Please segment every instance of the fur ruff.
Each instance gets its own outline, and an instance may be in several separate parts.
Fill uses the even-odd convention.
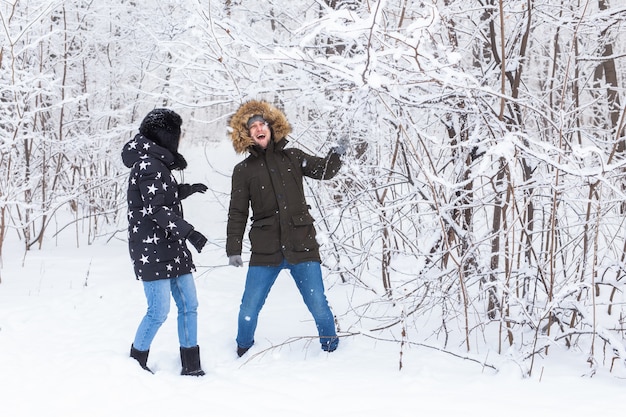
[[[236,153],[241,154],[246,152],[250,147],[254,145],[254,140],[250,137],[247,122],[249,118],[255,115],[261,115],[268,123],[272,132],[272,141],[278,142],[284,139],[292,130],[285,114],[280,110],[268,102],[261,100],[251,100],[242,104],[230,119],[229,122],[231,140]]]

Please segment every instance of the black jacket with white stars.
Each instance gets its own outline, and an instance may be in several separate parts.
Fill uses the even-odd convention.
[[[145,281],[174,278],[191,272],[195,270],[191,254],[186,245],[186,238],[194,227],[183,219],[181,201],[178,194],[178,184],[171,171],[175,164],[175,157],[170,151],[141,135],[136,135],[132,140],[125,144],[122,153],[122,160],[126,167],[131,168],[127,192],[128,214],[128,238],[130,255],[137,279]]]

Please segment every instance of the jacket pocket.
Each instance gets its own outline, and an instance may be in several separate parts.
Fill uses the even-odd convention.
[[[252,252],[262,254],[272,254],[280,251],[279,231],[276,216],[272,216],[268,217],[255,219],[251,225],[249,236]]]
[[[314,227],[314,218],[308,213],[303,213],[292,216],[292,222],[293,226],[292,235],[290,238],[290,246],[297,252],[306,252],[319,249],[319,245],[316,239],[316,231]]]

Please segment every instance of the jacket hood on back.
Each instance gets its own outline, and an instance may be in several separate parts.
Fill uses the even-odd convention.
[[[153,157],[162,161],[166,166],[170,167],[175,161],[174,155],[167,149],[158,145],[141,134],[138,134],[131,140],[124,145],[122,152],[122,161],[127,168],[132,168],[135,163],[141,160],[149,157]]]
[[[272,141],[278,142],[284,139],[292,130],[290,125],[284,113],[273,105],[266,101],[260,100],[250,100],[241,105],[229,121],[229,125],[231,129],[231,140],[236,153],[240,154],[246,152],[249,148],[255,144],[249,133],[247,122],[252,116],[259,115],[268,123],[272,133]]]

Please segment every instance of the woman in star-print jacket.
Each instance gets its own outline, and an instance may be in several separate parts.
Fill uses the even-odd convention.
[[[199,348],[197,344],[197,310],[198,304],[194,280],[192,274],[195,269],[191,253],[186,245],[186,239],[200,252],[208,240],[183,218],[181,200],[196,192],[205,192],[208,188],[203,184],[178,184],[171,171],[185,169],[187,164],[184,158],[178,151],[182,121],[178,114],[168,109],[155,109],[148,113],[142,122],[138,134],[123,147],[122,161],[130,170],[127,196],[128,208],[128,238],[130,255],[137,280],[142,281],[148,305],[147,311],[137,330],[130,354],[145,369],[152,372],[146,365],[150,346],[158,330],[166,319],[170,308],[170,294],[175,301],[178,311],[178,332],[183,375],[204,375],[200,365]]]

